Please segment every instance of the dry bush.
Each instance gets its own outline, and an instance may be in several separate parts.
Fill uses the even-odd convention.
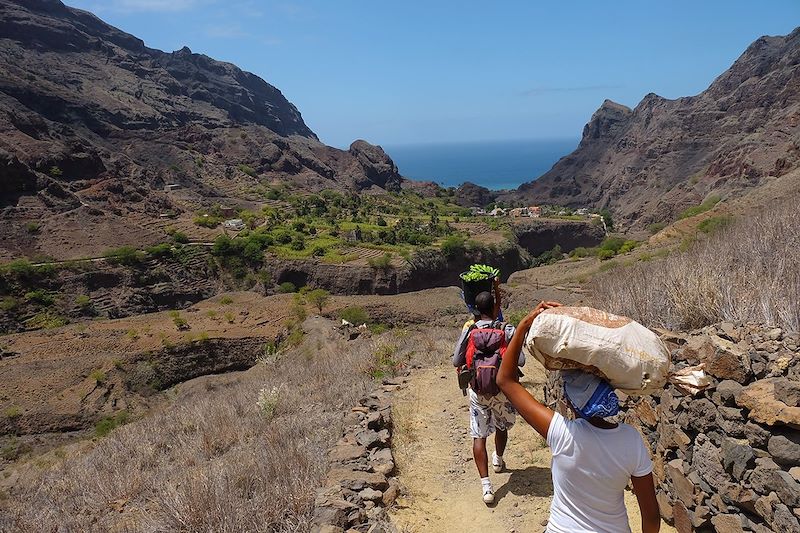
[[[721,320],[769,324],[795,331],[800,329],[800,228],[797,222],[796,205],[786,204],[738,221],[721,230],[682,253],[673,254],[662,260],[639,264],[601,276],[593,284],[594,305],[624,314],[651,326],[684,329],[698,328]]]
[[[309,530],[315,490],[323,483],[327,468],[327,450],[341,434],[341,418],[375,382],[368,374],[377,348],[389,340],[396,348],[396,357],[422,364],[447,357],[451,335],[430,330],[406,334],[390,332],[375,340],[324,340],[309,334],[304,344],[268,365],[263,363],[216,388],[186,386],[169,405],[138,421],[115,430],[87,452],[68,458],[51,468],[24,476],[8,499],[0,502],[0,531],[102,531],[281,532]],[[277,390],[274,411],[266,415],[257,404],[261,389]]]

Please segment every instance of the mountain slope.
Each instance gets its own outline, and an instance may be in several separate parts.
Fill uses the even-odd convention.
[[[736,194],[769,181],[773,177],[782,175],[800,164],[800,32],[799,28],[786,37],[763,37],[754,42],[735,63],[703,92],[695,96],[671,100],[649,93],[634,109],[606,100],[584,128],[582,140],[577,149],[562,159],[536,181],[524,184],[515,192],[500,198],[510,202],[543,203],[577,206],[609,207],[625,224],[641,227],[653,221],[669,220],[686,207],[698,204],[708,194]]]
[[[146,47],[142,41],[107,24],[90,13],[65,6],[58,0],[0,0],[0,174],[1,231],[13,233],[20,223],[7,225],[9,220],[23,220],[27,215],[45,216],[89,206],[109,219],[131,213],[156,214],[193,208],[187,205],[175,205],[163,192],[165,184],[176,184],[195,193],[199,202],[209,198],[247,197],[249,191],[279,183],[310,191],[328,188],[359,190],[373,188],[397,189],[403,181],[391,159],[379,148],[360,140],[344,151],[321,144],[296,109],[279,90],[251,73],[184,48],[171,54]]]

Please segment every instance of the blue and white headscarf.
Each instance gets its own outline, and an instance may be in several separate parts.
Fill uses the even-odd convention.
[[[612,387],[604,380],[590,373],[577,370],[565,370],[560,372],[564,385],[564,393],[580,417],[587,419],[597,417],[603,418],[616,415],[619,411],[619,400]]]

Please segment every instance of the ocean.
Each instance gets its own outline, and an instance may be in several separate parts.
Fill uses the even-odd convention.
[[[517,188],[520,184],[533,180],[550,169],[554,163],[577,147],[579,140],[554,139],[550,140],[468,142],[383,146],[385,150],[398,166],[400,173],[407,178],[436,182],[444,187],[456,186],[469,181],[493,190]]]

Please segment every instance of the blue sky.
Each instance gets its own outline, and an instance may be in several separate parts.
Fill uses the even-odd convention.
[[[189,46],[193,51],[231,62],[262,77],[280,89],[299,108],[307,124],[328,144],[344,147],[358,137],[381,145],[515,139],[579,138],[584,124],[606,97],[632,107],[649,91],[671,98],[699,93],[733,62],[758,36],[788,34],[800,21],[800,0],[663,1],[659,2],[578,0],[497,2],[406,0],[401,2],[257,0],[66,0],[66,4],[93,11],[106,21],[143,39],[148,46],[170,51]]]

